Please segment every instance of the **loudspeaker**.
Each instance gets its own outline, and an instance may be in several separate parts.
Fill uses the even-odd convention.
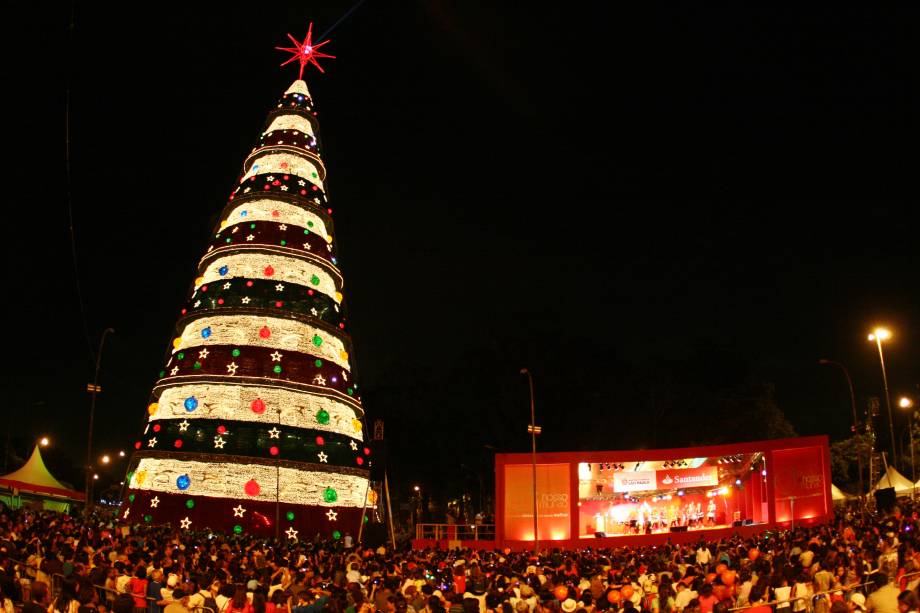
[[[598,538],[604,538],[606,537],[606,533],[604,532],[595,532],[595,537]]]
[[[746,525],[751,525],[754,523],[752,518],[746,518],[743,520],[743,524]]]
[[[736,520],[732,522],[732,526],[735,527],[739,527],[743,525],[743,522],[740,520]]]
[[[670,529],[671,532],[687,532],[688,530],[688,526],[671,526]]]
[[[877,490],[874,494],[876,503],[877,510],[886,512],[887,513],[892,511],[896,503],[895,489],[892,487]]]

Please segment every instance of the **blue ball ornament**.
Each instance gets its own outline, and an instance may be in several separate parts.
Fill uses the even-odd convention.
[[[225,276],[229,271],[229,267],[226,265],[224,265],[220,267],[218,271],[221,276]]]
[[[202,338],[208,339],[211,336],[212,332],[210,327],[205,327],[207,328],[202,329],[201,334]]]
[[[177,486],[180,490],[186,490],[190,487],[191,481],[187,474],[183,474],[177,478],[176,482]]]
[[[197,408],[198,404],[197,399],[193,396],[189,396],[191,397],[186,398],[184,402],[185,409],[189,412],[193,411]]]

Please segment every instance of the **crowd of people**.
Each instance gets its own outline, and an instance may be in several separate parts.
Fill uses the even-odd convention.
[[[742,607],[751,613],[920,613],[917,589],[920,584],[920,520],[910,501],[905,501],[891,513],[877,516],[852,509],[839,511],[834,524],[696,542],[639,547],[561,549],[550,546],[541,552],[461,549],[390,550],[337,541],[295,541],[183,531],[143,524],[126,527],[99,513],[86,518],[50,512],[6,509],[0,512],[0,600],[6,613],[21,607],[23,613],[445,613],[723,613]]]

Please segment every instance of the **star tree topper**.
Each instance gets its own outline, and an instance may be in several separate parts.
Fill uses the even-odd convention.
[[[317,50],[329,42],[328,39],[316,44],[312,44],[312,21],[308,28],[307,34],[303,42],[298,42],[289,32],[286,36],[294,43],[294,47],[288,48],[276,47],[276,49],[292,53],[291,57],[280,65],[283,66],[294,61],[295,59],[299,61],[299,79],[303,78],[304,67],[309,64],[313,64],[321,73],[325,72],[317,61],[317,58],[335,58],[335,56],[323,53]]]

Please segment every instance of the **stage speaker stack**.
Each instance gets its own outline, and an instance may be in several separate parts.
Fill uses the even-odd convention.
[[[874,493],[877,511],[882,511],[889,514],[893,509],[896,503],[895,491],[893,487],[879,489]]]
[[[595,537],[598,538],[604,538],[606,537],[606,533],[604,532],[595,532]]]
[[[753,523],[753,519],[749,518],[747,518],[743,520],[743,524],[746,525],[752,525]]]
[[[688,531],[688,527],[686,526],[671,526],[670,529],[671,532],[686,532]]]

